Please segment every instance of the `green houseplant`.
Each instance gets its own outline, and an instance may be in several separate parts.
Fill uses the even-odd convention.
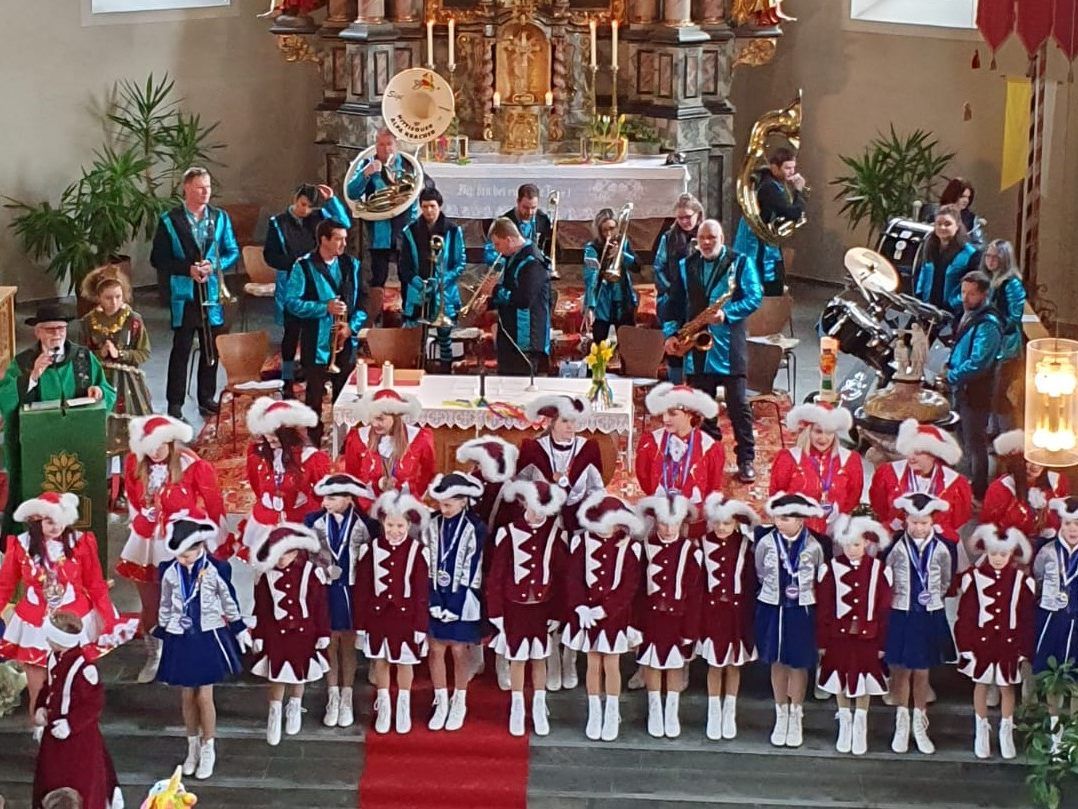
[[[212,162],[212,153],[222,145],[209,142],[217,123],[204,125],[199,116],[184,111],[174,95],[174,82],[166,75],[157,81],[152,74],[141,84],[125,80],[117,85],[114,99],[106,116],[111,128],[109,142],[95,152],[91,164],[82,168],[80,177],[65,188],[56,204],[47,201],[28,203],[7,197],[6,207],[15,212],[10,224],[24,251],[35,261],[47,261],[47,272],[74,292],[89,272],[102,264],[122,262],[122,247],[133,239],[151,238],[159,214],[176,204],[176,190],[183,171],[193,163]]]
[[[892,124],[887,135],[880,134],[870,142],[860,156],[839,156],[849,173],[834,179],[830,184],[839,188],[834,198],[843,202],[840,214],[847,217],[851,230],[866,222],[869,226],[869,244],[892,216],[908,216],[916,199],[929,199],[934,193],[934,187],[942,172],[954,157],[954,153],[940,151],[938,142],[929,131],[918,129],[906,135],[899,135]]]
[[[1078,672],[1070,662],[1060,664],[1053,658],[1049,658],[1049,668],[1035,677],[1035,699],[1021,706],[1018,712],[1019,728],[1025,735],[1026,743],[1025,751],[1029,769],[1026,781],[1029,786],[1032,804],[1041,809],[1057,809],[1062,805],[1064,788],[1078,775],[1078,713],[1074,710],[1078,700]],[[1062,706],[1058,725],[1054,727],[1046,706],[1048,702]]]

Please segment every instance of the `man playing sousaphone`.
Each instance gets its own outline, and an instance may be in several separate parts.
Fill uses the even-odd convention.
[[[724,388],[725,399],[735,435],[738,475],[743,482],[755,481],[754,461],[755,449],[752,412],[746,397],[747,348],[745,319],[760,306],[763,297],[760,278],[752,260],[726,247],[720,222],[709,219],[701,223],[697,235],[698,249],[682,259],[672,285],[670,302],[662,330],[667,337],[665,349],[671,355],[683,355],[687,383],[714,396],[720,386]],[[717,437],[721,435],[715,418],[704,423],[705,430]]]

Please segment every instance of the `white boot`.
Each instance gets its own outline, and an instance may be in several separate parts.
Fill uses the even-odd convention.
[[[477,644],[471,645],[472,678],[478,677],[485,672],[485,661],[484,646]]]
[[[434,709],[433,714],[428,724],[429,731],[439,731],[444,729],[448,713],[448,694],[447,689],[442,688],[434,690]]]
[[[383,734],[388,733],[391,727],[392,718],[390,692],[388,688],[377,690],[374,708],[375,719],[374,726],[375,733]]]
[[[785,744],[788,747],[800,747],[803,742],[803,705],[791,705],[789,712],[789,725],[786,737]]]
[[[784,746],[786,741],[789,725],[790,704],[776,704],[775,707],[776,718],[774,727],[770,739],[770,743],[775,746]]]
[[[853,716],[852,743],[852,753],[859,756],[864,755],[867,751],[867,723],[868,711],[865,709],[855,709]]]
[[[663,738],[665,731],[661,693],[657,691],[647,691],[648,705],[647,732],[653,737],[658,738]]]
[[[551,651],[546,660],[547,670],[547,680],[546,687],[549,692],[556,692],[562,690],[562,672],[560,662],[560,652],[558,647],[552,645]]]
[[[638,690],[644,688],[645,684],[642,666],[638,666],[636,670],[627,683],[627,688],[630,690]]]
[[[618,697],[607,695],[606,699],[601,736],[602,741],[612,741],[617,739],[619,730],[620,720],[620,713]]]
[[[838,725],[838,732],[836,744],[836,750],[841,753],[849,753],[852,745],[852,716],[849,708],[839,708],[836,714]]]
[[[990,756],[990,734],[991,728],[990,723],[987,717],[975,716],[975,728],[974,751],[976,758],[985,759]]]
[[[720,696],[708,696],[708,709],[706,729],[706,735],[709,740],[718,740],[722,738],[723,720],[723,698]]]
[[[737,700],[736,696],[727,695],[724,699],[722,713],[723,717],[722,730],[722,737],[727,740],[736,738],[737,734],[736,708]]]
[[[598,740],[602,732],[602,704],[601,697],[597,695],[588,695],[588,717],[585,732],[586,737],[591,740]]]
[[[676,691],[668,691],[666,697],[664,720],[664,724],[665,734],[667,738],[677,738],[680,734],[681,729],[679,719],[679,703],[680,693]]]
[[[561,655],[562,687],[567,690],[575,689],[578,685],[577,662],[577,654],[575,650],[567,647],[562,647]]]
[[[525,715],[524,696],[522,691],[513,691],[511,694],[511,706],[509,720],[509,731],[510,735],[518,737],[523,736],[525,732]]]
[[[266,734],[267,743],[272,746],[278,745],[281,739],[282,725],[282,705],[281,701],[270,701],[269,705]]]
[[[402,689],[398,691],[396,706],[396,732],[399,734],[406,734],[410,732],[412,724],[410,701],[410,691]]]
[[[1009,760],[1016,757],[1016,751],[1013,737],[1014,725],[1014,721],[1013,717],[1002,717],[1000,722],[999,731],[999,747],[1002,758]]]
[[[353,689],[350,687],[342,687],[340,694],[340,707],[337,726],[344,728],[352,726],[354,722],[353,705]]]
[[[935,753],[935,746],[927,734],[927,730],[929,723],[925,711],[914,708],[912,714],[912,729],[915,742],[918,749],[921,753],[928,755]]]
[[[199,762],[200,740],[199,736],[187,736],[188,750],[187,756],[182,765],[182,771],[184,775],[194,775]]]
[[[286,735],[296,735],[300,732],[302,725],[302,699],[299,697],[291,697],[285,707],[285,724],[284,731]]]
[[[986,696],[986,703],[987,707],[994,708],[999,706],[1001,698],[1000,689],[995,683],[990,683],[988,686]]]
[[[160,640],[151,635],[145,636],[145,645],[147,653],[147,658],[137,677],[138,683],[149,683],[155,680],[161,657],[163,646]]]
[[[450,731],[455,731],[461,729],[467,714],[466,698],[467,692],[462,690],[455,690],[452,696],[448,717],[445,724],[445,730]]]
[[[500,689],[504,691],[509,691],[511,687],[510,678],[510,665],[508,659],[498,653],[495,660],[495,668],[497,680]]]
[[[323,722],[326,727],[336,727],[339,719],[340,705],[340,687],[328,687],[328,693],[327,704]]]
[[[201,743],[199,751],[199,759],[197,768],[194,776],[201,781],[210,778],[213,774],[216,760],[215,743],[215,739],[209,739]]]
[[[532,711],[532,715],[534,732],[539,736],[547,736],[550,730],[545,690],[537,690],[533,692]]]
[[[895,722],[895,729],[892,741],[891,748],[895,753],[906,753],[909,748],[910,724],[910,710],[906,707],[900,707],[896,709]]]

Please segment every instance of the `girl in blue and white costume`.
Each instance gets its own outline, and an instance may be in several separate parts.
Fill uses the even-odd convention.
[[[759,660],[771,664],[771,680],[775,702],[776,722],[769,741],[776,746],[799,747],[802,743],[803,704],[809,673],[817,664],[818,653],[815,641],[815,588],[818,571],[825,561],[824,549],[805,525],[805,520],[822,517],[825,513],[819,503],[808,495],[779,493],[767,500],[766,511],[775,524],[755,528],[755,564],[759,586],[755,624],[755,633]]]
[[[466,714],[466,690],[473,670],[472,649],[482,638],[482,557],[487,534],[487,526],[474,512],[470,505],[484,495],[484,485],[469,474],[454,472],[446,475],[438,475],[432,482],[426,494],[439,504],[424,534],[430,573],[429,609],[430,613],[430,640],[429,665],[434,694],[434,712],[428,726],[432,730],[460,730]],[[454,665],[454,692],[449,702],[445,657],[447,648],[451,651]]]

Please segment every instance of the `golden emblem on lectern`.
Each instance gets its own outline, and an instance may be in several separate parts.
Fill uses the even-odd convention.
[[[42,490],[60,493],[73,493],[79,496],[79,519],[75,524],[75,528],[84,529],[91,527],[92,503],[90,498],[81,494],[87,485],[85,466],[77,454],[63,451],[51,456],[44,466]]]

